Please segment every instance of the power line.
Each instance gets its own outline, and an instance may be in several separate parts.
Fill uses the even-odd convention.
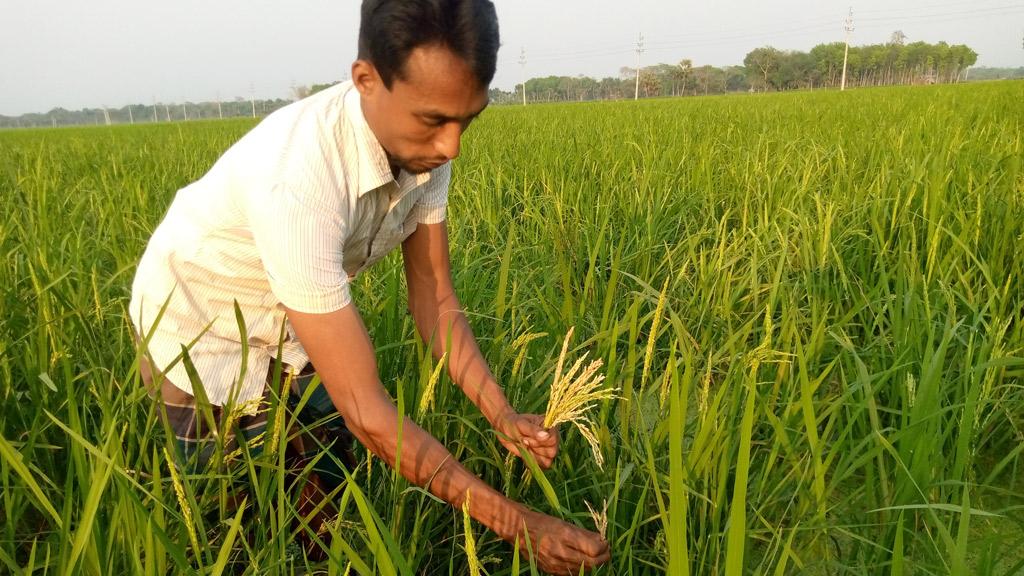
[[[830,19],[812,19],[801,22],[792,22],[790,26],[783,28],[771,28],[763,26],[740,28],[721,33],[710,31],[696,31],[683,38],[644,39],[642,35],[635,46],[638,57],[635,97],[638,97],[640,54],[645,51],[660,53],[672,50],[689,49],[716,46],[776,37],[781,35],[835,30],[843,22]],[[860,25],[869,29],[874,29],[887,24],[906,25],[972,18],[1000,16],[1011,14],[1024,10],[1024,4],[1006,4],[995,6],[981,7],[977,5],[1000,0],[976,0],[976,2],[956,2],[929,6],[924,9],[972,7],[966,10],[946,10],[923,14],[920,7],[907,7],[865,11],[873,17],[857,19]],[[634,46],[627,44],[610,44],[603,42],[598,44],[554,47],[548,50],[534,49],[531,62],[577,61],[602,57],[623,56]],[[507,65],[517,62],[514,58],[501,58],[500,62]],[[844,26],[853,26],[848,19]],[[907,10],[914,10],[913,14],[906,14]]]
[[[930,5],[923,8],[928,9],[954,8],[969,7],[973,9],[980,9],[979,4],[990,4],[994,2],[1003,2],[1006,0],[971,0],[973,1]],[[893,13],[898,12],[912,12],[917,13],[922,10],[921,6],[904,6],[902,7],[895,7],[883,9],[867,10],[861,10],[860,13],[869,15]],[[1002,7],[1014,7],[1016,4]],[[1000,7],[989,7],[988,9],[995,9]]]
[[[905,20],[909,18],[927,18],[925,19],[944,17],[953,17],[977,14],[994,15],[1001,15],[1007,11],[1011,13],[1017,10],[1024,9],[1024,4],[1017,5],[987,8],[983,8],[963,11],[910,16],[903,16],[868,18],[863,19],[863,21],[880,22],[898,20]],[[994,12],[1000,12],[1000,14],[989,14]]]

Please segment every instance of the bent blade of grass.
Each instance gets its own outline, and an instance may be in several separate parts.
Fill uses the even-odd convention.
[[[687,530],[688,498],[684,489],[683,447],[684,429],[687,413],[687,404],[683,399],[687,398],[693,374],[692,354],[688,348],[685,354],[685,369],[681,380],[679,376],[673,347],[669,359],[669,369],[666,376],[671,375],[669,418],[669,524],[667,528],[669,539],[669,560],[668,573],[683,576],[689,576],[689,553],[687,539]]]
[[[792,542],[799,528],[799,521],[790,530],[790,534],[786,541],[782,552],[782,556],[777,565],[774,574],[776,576],[785,576],[787,573],[786,567],[787,568],[790,557],[793,557],[792,550]],[[799,563],[799,559],[795,559],[797,563]]]
[[[512,258],[512,252],[516,231],[516,227],[511,225],[506,240],[506,247],[503,254],[499,271],[498,284],[496,298],[496,326],[500,326],[503,322],[507,306],[507,289],[509,269]]]
[[[6,565],[11,574],[15,576],[23,576],[27,573],[18,565],[16,561],[0,548],[0,563]],[[30,568],[33,564],[30,560],[29,564]],[[34,552],[34,545],[33,550]]]
[[[926,511],[947,550],[953,549],[955,544],[951,534],[945,524],[940,521],[934,510],[942,510],[959,511],[960,509],[950,504],[936,503],[908,505],[894,506],[876,509],[880,512],[884,512],[890,509],[896,510],[907,509],[921,509]],[[911,485],[915,490],[922,501],[928,501],[927,496],[917,483],[896,449],[880,432],[874,431],[875,438],[893,458],[899,467],[903,471]],[[945,564],[945,558],[940,556],[939,560],[943,562],[943,568],[948,570],[949,566]],[[933,538],[930,531],[927,531],[928,537]],[[983,512],[977,515],[985,515]]]
[[[58,528],[63,528],[63,520],[32,475],[23,461],[21,454],[0,434],[0,454],[28,488],[43,511],[47,513]]]
[[[961,507],[957,538],[951,561],[952,574],[963,574],[967,572],[966,560],[969,532],[970,518],[972,514],[970,503],[970,492],[969,487],[965,486],[962,495],[963,502]]]
[[[748,380],[748,394],[744,414],[742,418],[732,503],[731,507],[727,541],[726,574],[741,574],[743,570],[743,562],[746,537],[746,495],[750,462],[750,454],[754,413],[754,406],[756,399],[756,380],[757,368],[756,363],[750,371],[750,376]]]
[[[211,571],[211,576],[219,576],[223,573],[232,552],[234,541],[240,529],[242,518],[248,502],[248,498],[244,497],[239,505],[235,517],[223,542],[215,563]]]
[[[562,512],[562,508],[558,499],[557,494],[552,485],[529,451],[522,451],[521,456],[528,469],[531,478],[537,481],[541,488],[542,492],[553,509]]]
[[[190,576],[197,576],[199,574],[185,556],[180,544],[174,541],[166,534],[164,530],[154,524],[155,529],[154,534],[160,541],[171,558],[176,564],[179,571]]]
[[[897,520],[896,533],[892,555],[892,576],[903,576],[904,570],[904,532],[903,528],[904,520],[904,515],[901,511]]]
[[[346,470],[345,472],[352,498],[355,502],[364,526],[369,537],[370,551],[378,565],[380,572],[386,576],[395,576],[400,573],[404,576],[412,576],[413,573],[402,555],[396,543],[387,529],[382,519],[369,504],[366,498]]]
[[[78,571],[78,559],[87,546],[96,546],[96,541],[91,538],[92,531],[96,528],[96,518],[102,496],[105,492],[113,470],[114,462],[109,460],[101,464],[97,474],[91,476],[89,491],[75,535],[71,552],[64,574],[68,576]],[[106,449],[109,450],[112,442],[119,437],[114,434],[109,434]],[[89,571],[99,574],[103,572],[97,564]]]

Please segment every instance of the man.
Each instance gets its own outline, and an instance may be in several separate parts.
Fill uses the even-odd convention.
[[[308,362],[320,377],[328,397],[353,436],[384,461],[393,464],[398,456],[398,412],[378,378],[374,348],[349,292],[349,281],[401,243],[409,292],[409,307],[420,335],[432,344],[435,359],[447,352],[449,373],[516,455],[527,450],[544,468],[550,465],[557,451],[558,431],[542,429],[542,416],[518,414],[509,404],[483,358],[452,286],[445,215],[450,161],[458,155],[461,134],[486,106],[499,43],[496,11],[488,0],[366,0],[362,5],[358,59],[351,67],[352,80],[274,113],[232,147],[202,179],[180,191],[147,248],[134,281],[131,313],[150,360],[143,368],[163,375],[162,391],[170,423],[186,450],[202,440],[191,380],[180,359],[184,345],[211,404],[217,407],[258,401],[267,394],[267,374],[277,362],[297,375]],[[468,496],[470,515],[525,551],[528,538],[541,568],[553,573],[574,573],[609,560],[608,545],[598,535],[528,509],[502,496],[459,464],[437,440],[406,418],[401,428],[400,473],[458,508]],[[242,343],[234,306],[244,317],[246,342]],[[340,434],[325,441],[344,442]],[[248,358],[242,372],[243,347]]]

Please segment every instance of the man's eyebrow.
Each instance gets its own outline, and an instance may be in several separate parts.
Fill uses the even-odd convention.
[[[433,110],[425,110],[418,115],[428,119],[447,122],[448,121],[461,121],[462,119],[449,116],[439,111]],[[465,120],[472,120],[478,117],[487,108],[486,104],[481,110],[465,118]]]
[[[420,113],[420,116],[429,119],[445,121],[451,120],[452,118],[440,112],[434,111],[425,111]]]

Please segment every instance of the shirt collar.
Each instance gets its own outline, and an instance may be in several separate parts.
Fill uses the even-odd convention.
[[[396,181],[384,150],[367,123],[362,111],[359,92],[352,85],[344,98],[344,110],[354,131],[358,158],[358,189],[357,193],[360,197],[371,191]],[[414,175],[410,175],[403,172],[399,175],[399,179],[404,180],[406,175],[415,179],[415,187],[420,186],[430,180],[430,172]]]

